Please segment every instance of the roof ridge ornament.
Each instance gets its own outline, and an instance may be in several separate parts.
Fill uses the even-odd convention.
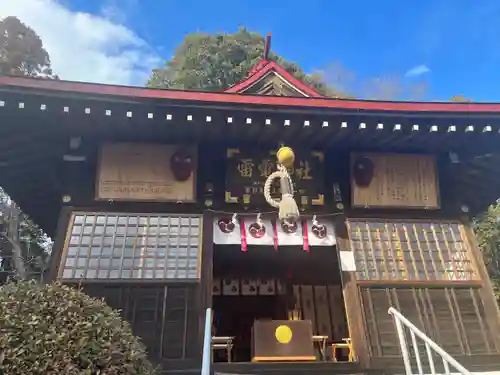
[[[264,53],[263,59],[267,61],[268,59],[269,61],[269,56],[271,45],[271,37],[272,35],[269,31],[266,36],[265,42]]]
[[[297,78],[278,63],[277,55],[271,56],[271,33],[267,33],[264,43],[264,48],[262,58],[256,58],[256,63],[251,67],[246,75],[246,78],[223,91],[229,93],[265,95],[295,97],[314,97],[318,98],[325,97],[314,89],[314,88]],[[276,84],[275,80],[280,83]]]
[[[266,36],[264,48],[264,52],[263,57],[260,61],[251,68],[247,75],[247,77],[253,76],[255,74],[264,68],[267,64],[271,62],[269,59],[270,52],[271,48],[271,37],[272,35],[269,31]]]

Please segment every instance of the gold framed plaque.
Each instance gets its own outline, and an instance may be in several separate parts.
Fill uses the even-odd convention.
[[[105,199],[135,201],[182,202],[194,202],[196,193],[197,148],[193,146],[187,146],[132,143],[110,143],[101,145],[99,157],[96,186],[96,199]]]
[[[374,208],[403,208],[426,209],[436,209],[440,208],[435,156],[430,155],[384,154],[368,153],[370,154],[351,154],[351,171],[352,203],[353,207]],[[356,174],[361,169],[365,175],[357,178]]]

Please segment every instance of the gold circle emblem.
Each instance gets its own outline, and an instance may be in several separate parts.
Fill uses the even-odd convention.
[[[292,338],[292,331],[288,326],[284,325],[281,325],[277,327],[275,332],[275,336],[278,342],[282,344],[286,344],[290,342]]]
[[[287,168],[291,168],[293,165],[295,158],[294,152],[293,151],[290,147],[286,147],[284,146],[279,149],[276,156],[277,156],[278,162],[278,163],[283,165]]]

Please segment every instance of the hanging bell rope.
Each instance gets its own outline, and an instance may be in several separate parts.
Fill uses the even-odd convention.
[[[296,202],[293,197],[294,193],[293,184],[290,175],[288,174],[287,167],[292,167],[295,157],[292,149],[288,147],[281,147],[277,154],[278,164],[278,171],[272,173],[266,180],[264,187],[264,196],[269,205],[279,209],[278,218],[288,222],[294,222],[301,216]],[[274,180],[279,178],[280,182],[280,186],[281,200],[274,200],[271,195],[271,187]]]

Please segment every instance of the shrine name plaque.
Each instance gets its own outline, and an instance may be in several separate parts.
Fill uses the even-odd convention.
[[[352,203],[353,207],[376,208],[403,208],[426,209],[436,209],[440,208],[435,157],[430,155],[375,154],[352,154],[351,159],[351,171]],[[373,164],[373,176],[368,186],[358,186],[352,176],[356,161],[361,158],[368,158]]]
[[[272,361],[314,361],[316,358],[314,354],[312,326],[311,320],[255,320],[252,331],[252,338],[253,362]]]
[[[195,202],[195,179],[197,156],[197,151],[195,147],[187,147],[172,145],[129,143],[110,143],[101,145],[96,185],[96,199],[106,199],[136,201],[179,202]]]
[[[240,203],[255,206],[266,205],[263,187],[268,176],[277,170],[276,159],[276,150],[243,150],[231,148],[226,150],[227,154],[226,188],[225,197],[226,203]],[[305,208],[309,206],[324,206],[324,153],[314,151],[305,154],[297,153],[294,165],[288,171],[293,181],[295,189],[294,197],[301,208]],[[275,180],[271,187],[271,197],[279,200],[281,196],[279,192],[279,180]]]

